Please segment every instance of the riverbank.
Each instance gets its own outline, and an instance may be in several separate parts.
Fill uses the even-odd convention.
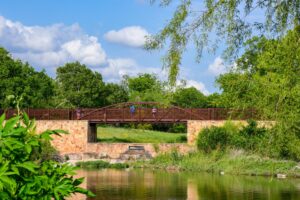
[[[118,168],[116,169],[128,168],[161,169],[171,171],[203,172],[206,172],[218,174],[243,175],[258,176],[276,176],[280,174],[286,175],[288,177],[295,177],[300,178],[300,166],[298,162],[287,160],[278,160],[267,158],[263,158],[257,155],[246,153],[240,150],[229,150],[225,152],[215,151],[209,154],[198,152],[192,153],[185,155],[181,155],[175,151],[168,154],[162,154],[148,161],[143,161],[145,160],[116,164],[103,161],[98,161],[78,162],[76,165],[81,168],[88,169]]]
[[[224,152],[218,151],[214,151],[208,154],[199,152],[191,153],[187,155],[181,155],[176,152],[160,155],[153,159],[149,161],[140,161],[130,164],[131,167],[140,168],[165,169],[168,170],[188,171],[195,172],[207,172],[224,174],[239,175],[264,176],[276,176],[279,174],[283,174],[289,177],[300,177],[300,166],[298,162],[287,160],[276,160],[268,158],[264,158],[260,156],[254,154],[250,154],[245,152],[241,150],[228,150]]]

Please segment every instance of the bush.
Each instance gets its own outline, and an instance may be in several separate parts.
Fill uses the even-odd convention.
[[[152,130],[153,128],[151,124],[145,124],[147,123],[143,124],[139,124],[135,127],[138,129],[145,130]]]
[[[266,128],[257,126],[257,122],[253,120],[248,120],[248,124],[238,131],[237,134],[232,135],[231,143],[234,147],[243,149],[248,150],[255,151],[259,149],[261,147],[265,145],[261,145],[266,141],[265,138],[268,132]]]
[[[230,136],[228,131],[223,127],[217,127],[213,126],[213,127],[204,129],[200,132],[198,137],[197,140],[197,144],[198,150],[200,150],[208,153],[212,151],[213,150],[219,149],[222,150],[230,143]]]
[[[185,135],[181,135],[183,136],[178,136],[180,137],[176,138],[175,142],[181,143],[186,142],[187,142],[187,136]]]
[[[83,178],[75,179],[73,177],[75,168],[67,164],[61,164],[45,157],[45,151],[50,149],[45,149],[44,144],[49,144],[53,134],[58,135],[66,132],[59,130],[49,130],[44,132],[39,135],[35,133],[35,126],[34,122],[29,120],[27,115],[25,114],[22,116],[17,116],[10,119],[4,123],[5,116],[3,114],[0,118],[0,136],[1,140],[0,145],[0,199],[64,199],[75,193],[82,193],[93,197],[92,193],[82,188],[78,187],[83,181]]]
[[[264,144],[265,148],[263,152],[261,152],[271,157],[277,158],[290,159],[298,161],[300,161],[300,140],[296,134],[298,133],[296,132],[290,131],[286,131],[286,128],[281,126],[279,123],[270,130],[270,134],[266,137]]]
[[[174,124],[169,128],[168,132],[177,133],[185,133],[187,132],[187,128],[185,124]]]

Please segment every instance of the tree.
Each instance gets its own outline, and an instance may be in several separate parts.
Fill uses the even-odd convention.
[[[98,72],[94,72],[87,67],[88,66],[83,65],[78,62],[68,63],[61,67],[57,68],[57,76],[56,78],[60,92],[66,99],[69,102],[74,106],[79,107],[98,107],[104,105],[104,84],[102,80],[102,76]]]
[[[299,43],[300,35],[300,27],[296,27],[294,31],[289,31],[283,38],[275,40],[269,40],[263,37],[261,39],[256,37],[246,43],[246,51],[237,62],[237,69],[231,72],[222,75],[216,80],[223,92],[222,97],[224,104],[231,107],[236,107],[247,108],[251,107],[259,109],[262,115],[267,118],[291,120],[289,117],[294,118],[300,119],[300,111],[298,114],[300,94],[300,57],[299,59],[300,51]]]
[[[190,40],[193,40],[197,51],[197,58],[200,58],[204,49],[208,49],[209,52],[214,51],[223,40],[228,45],[224,55],[228,58],[237,56],[239,50],[244,42],[255,35],[260,35],[267,34],[273,37],[281,36],[289,29],[300,23],[300,3],[298,0],[284,1],[269,1],[265,0],[251,1],[239,1],[235,0],[227,1],[222,0],[212,1],[211,0],[205,1],[201,4],[195,0],[181,0],[172,18],[162,30],[157,34],[149,38],[145,49],[158,49],[163,47],[168,43],[168,50],[164,59],[164,65],[169,71],[169,80],[171,84],[175,85],[183,52],[184,52]],[[175,0],[159,0],[161,5],[166,6],[170,5]],[[253,20],[259,11],[264,18],[262,21],[257,20]],[[153,3],[158,0],[152,0]]]
[[[149,74],[145,73],[147,74],[139,74],[138,76],[134,77],[125,77],[124,83],[128,89],[129,95],[129,100],[132,101],[154,101],[159,102],[164,104],[168,104],[169,103],[169,99],[170,93],[167,91],[165,83],[161,82],[154,74]]]
[[[38,108],[50,107],[54,93],[54,88],[55,82],[43,71],[37,72],[27,63],[23,63],[19,60],[14,60],[4,48],[0,48],[0,108],[15,107],[14,100],[17,99],[22,99],[19,106],[25,108],[25,107]]]
[[[205,108],[209,105],[208,104],[206,96],[199,91],[195,88],[194,87],[191,87],[187,88],[181,88],[177,89],[173,95],[173,97],[171,103],[177,106],[179,106],[185,108]]]
[[[110,105],[118,103],[127,102],[129,98],[128,93],[128,92],[124,86],[112,83],[107,83],[105,86],[105,105]]]
[[[288,31],[284,37],[275,40],[271,40],[264,38],[254,38],[246,43],[246,51],[237,62],[237,68],[230,72],[222,75],[218,78],[217,82],[222,90],[222,99],[225,106],[239,108],[255,108],[261,119],[264,119],[276,121],[276,125],[270,134],[267,143],[271,146],[265,150],[272,151],[271,154],[277,157],[290,158],[299,160],[300,144],[300,136],[299,132],[300,122],[300,34],[300,27],[296,27],[293,31]]]

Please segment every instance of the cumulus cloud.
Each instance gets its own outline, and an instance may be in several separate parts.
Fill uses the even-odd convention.
[[[201,92],[205,95],[209,95],[210,93],[206,88],[205,84],[204,83],[193,80],[180,80],[182,81],[177,81],[177,86],[184,87],[186,88],[193,87],[200,91]]]
[[[46,67],[51,67],[65,64],[67,62],[78,61],[84,64],[92,66],[101,65],[106,62],[106,54],[101,45],[96,37],[85,34],[81,29],[79,25],[76,24],[69,26],[62,24],[56,24],[49,26],[26,26],[19,22],[12,21],[0,16],[0,44],[9,50],[14,57],[25,60],[34,65]]]
[[[132,47],[141,47],[145,44],[146,38],[149,34],[145,29],[139,26],[128,26],[130,27],[126,27],[119,30],[112,30],[108,32],[104,35],[104,38],[108,41],[115,43],[117,43]]]
[[[210,73],[217,76],[226,72],[226,65],[225,67],[224,62],[222,58],[219,57],[215,58],[215,59],[212,64],[209,65],[208,70]]]
[[[146,67],[141,67],[137,64],[135,60],[127,58],[119,58],[115,59],[108,59],[107,63],[109,64],[106,67],[99,69],[101,73],[104,77],[107,77],[107,81],[112,82],[116,82],[120,80],[124,75],[134,76],[140,73],[156,73],[156,74],[160,73],[161,69],[160,68]]]
[[[187,80],[186,83],[186,87],[194,87],[198,90],[202,92],[204,95],[208,95],[210,94],[208,90],[207,90],[205,85],[204,83],[193,80]]]

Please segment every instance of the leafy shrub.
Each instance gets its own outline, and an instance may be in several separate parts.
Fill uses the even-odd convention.
[[[174,124],[169,128],[168,132],[177,133],[185,133],[187,132],[187,128],[185,124]]]
[[[297,132],[289,131],[286,130],[286,127],[283,127],[279,124],[278,124],[272,128],[266,138],[264,144],[265,147],[262,152],[268,156],[276,158],[290,159],[298,161],[300,161],[300,140],[298,136],[297,137]]]
[[[185,135],[181,135],[183,136],[179,136],[178,139],[177,137],[175,142],[181,143],[186,142],[187,142],[187,136]]]
[[[10,119],[4,123],[5,116],[3,114],[0,118],[0,199],[64,199],[75,193],[81,193],[89,196],[93,196],[92,193],[82,188],[78,187],[83,181],[83,178],[77,179],[73,179],[74,172],[74,168],[67,164],[62,164],[50,159],[45,159],[43,153],[39,154],[38,152],[45,151],[43,145],[51,140],[53,134],[58,135],[66,132],[59,130],[49,130],[44,132],[39,135],[35,133],[35,126],[34,121],[30,121],[25,113],[23,116],[17,116]]]
[[[172,149],[171,153],[170,151],[170,156],[171,160],[173,163],[174,164],[181,160],[182,160],[183,156],[183,155],[180,154],[177,150],[178,149],[173,148],[175,149]]]
[[[231,144],[235,147],[247,150],[253,150],[251,151],[258,150],[258,149],[261,144],[265,142],[265,138],[267,134],[267,129],[263,127],[258,127],[257,122],[253,120],[249,120],[247,125],[245,126],[235,134],[232,135]]]
[[[152,130],[153,128],[151,124],[144,123],[146,124],[139,124],[135,127],[138,129],[145,130]]]
[[[199,134],[199,135],[197,139],[197,144],[198,150],[200,150],[209,153],[207,152],[211,152],[213,150],[219,149],[221,150],[225,148],[230,142],[230,136],[228,131],[223,127],[218,127],[212,126],[214,127],[203,129]]]

